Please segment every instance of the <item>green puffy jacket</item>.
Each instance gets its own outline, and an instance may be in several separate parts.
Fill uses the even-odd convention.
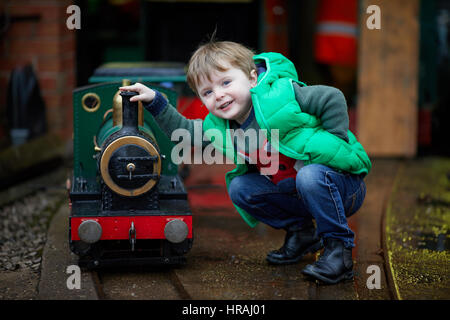
[[[322,128],[320,120],[315,116],[303,112],[296,99],[293,87],[293,81],[303,85],[298,79],[297,73],[292,62],[279,53],[263,53],[253,57],[256,63],[263,61],[266,66],[266,71],[258,76],[258,85],[250,90],[256,119],[261,129],[267,130],[269,140],[282,154],[295,159],[303,160],[305,165],[316,163],[322,164],[338,170],[358,174],[367,174],[371,168],[371,162],[365,151],[352,132],[348,130],[349,143]],[[246,164],[238,164],[234,147],[228,129],[230,128],[227,120],[208,114],[203,123],[203,130],[213,143],[214,147],[229,157],[233,157],[237,167],[226,174],[226,182],[228,187],[233,178],[246,173],[248,169]],[[238,211],[247,223],[253,228],[258,221],[239,207],[235,206]],[[278,129],[279,138],[279,144],[273,143],[270,136],[271,129]],[[215,128],[215,133],[211,135],[207,130]]]

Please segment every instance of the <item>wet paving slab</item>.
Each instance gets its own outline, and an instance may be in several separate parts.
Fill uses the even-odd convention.
[[[263,226],[259,226],[250,232],[240,217],[198,216],[196,220],[196,243],[188,257],[189,262],[185,268],[176,271],[179,278],[187,290],[194,299],[303,299],[308,298],[308,285],[303,281],[299,281],[302,276],[299,271],[302,266],[315,259],[311,256],[306,258],[302,264],[283,266],[271,266],[264,260],[268,248],[275,249],[274,244],[282,244],[282,234],[269,230]]]
[[[363,205],[357,213],[349,219],[350,228],[355,232],[355,247],[353,254],[355,277],[355,285],[358,299],[369,300],[389,300],[395,298],[392,292],[391,284],[388,280],[388,275],[385,268],[385,251],[384,214],[389,201],[397,172],[401,162],[402,161],[389,159],[372,159],[372,170],[365,179],[367,191]],[[374,272],[379,273],[379,287],[372,287],[367,284],[370,276],[375,275]]]

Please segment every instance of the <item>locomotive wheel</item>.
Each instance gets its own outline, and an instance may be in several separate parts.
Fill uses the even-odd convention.
[[[161,173],[161,158],[159,153],[155,146],[147,140],[138,136],[123,136],[110,143],[105,149],[102,155],[100,163],[100,169],[101,175],[106,185],[113,191],[124,196],[138,196],[150,190],[156,184]],[[156,157],[155,162],[153,160],[151,177],[144,180],[143,182],[141,178],[139,183],[129,183],[125,180],[121,183],[118,179],[118,175],[111,176],[110,172],[111,168],[110,164],[111,160],[117,162],[116,157],[122,147],[133,148],[143,153],[148,157]],[[124,174],[130,174],[130,178],[139,170],[138,166],[134,163],[123,162],[120,166],[124,166],[122,170]]]

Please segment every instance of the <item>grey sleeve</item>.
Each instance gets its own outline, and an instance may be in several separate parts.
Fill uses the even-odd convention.
[[[150,106],[145,106],[153,115],[155,120],[166,135],[175,143],[180,142],[183,135],[186,139],[187,135],[190,137],[192,146],[205,146],[209,144],[209,141],[203,141],[203,120],[199,119],[188,119],[178,112],[175,107],[174,107],[168,103],[156,113],[149,110]]]
[[[302,111],[315,116],[321,119],[322,127],[329,132],[343,139],[348,142],[349,141],[347,133],[349,126],[349,121],[347,109],[347,104],[343,93],[338,89],[333,87],[320,85],[302,87],[295,82],[293,83],[296,99],[299,104]]]

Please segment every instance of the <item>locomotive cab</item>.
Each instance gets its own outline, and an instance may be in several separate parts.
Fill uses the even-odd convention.
[[[187,200],[187,193],[177,171],[177,166],[165,155],[170,153],[173,144],[164,134],[147,111],[143,109],[141,103],[131,102],[130,98],[137,94],[132,92],[113,93],[120,85],[109,83],[80,88],[74,91],[74,174],[69,194],[71,210],[69,225],[69,240],[71,250],[80,257],[79,264],[90,268],[108,266],[146,264],[183,264],[186,260],[184,256],[192,246],[192,215]],[[109,109],[101,105],[102,97],[114,96],[113,108]],[[95,102],[90,101],[95,107],[95,112],[87,107],[87,97],[96,98]],[[165,91],[167,97],[175,94]],[[157,88],[163,92],[168,89]]]

